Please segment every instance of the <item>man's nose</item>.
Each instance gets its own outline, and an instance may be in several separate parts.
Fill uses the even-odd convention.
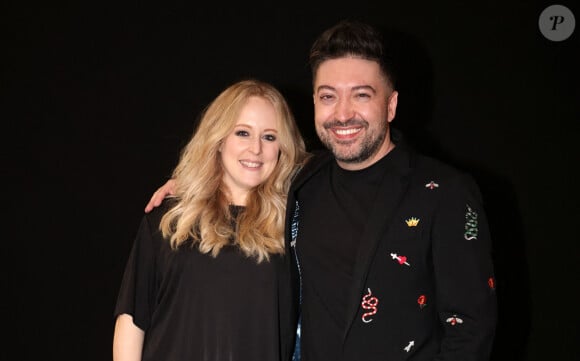
[[[349,99],[339,99],[336,106],[335,114],[335,118],[341,122],[345,122],[353,118],[354,114],[354,109]]]

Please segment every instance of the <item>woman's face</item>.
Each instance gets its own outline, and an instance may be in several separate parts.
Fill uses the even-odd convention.
[[[225,139],[220,148],[222,165],[224,169],[223,180],[230,193],[232,204],[245,205],[246,196],[251,189],[264,182],[272,173],[277,163],[279,151],[278,130],[275,110],[271,103],[261,97],[250,97],[240,113],[233,130]]]

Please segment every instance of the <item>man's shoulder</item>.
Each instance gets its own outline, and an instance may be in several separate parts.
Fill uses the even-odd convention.
[[[415,189],[419,188],[432,190],[437,189],[441,191],[440,195],[445,198],[451,194],[476,193],[479,194],[479,187],[474,177],[468,172],[452,164],[430,156],[422,155],[416,155],[413,177],[412,186]]]
[[[298,173],[293,181],[293,186],[297,186],[302,184],[309,178],[327,164],[333,159],[334,159],[332,154],[329,150],[323,149],[318,149],[310,152],[311,156],[306,163]]]
[[[333,155],[331,151],[327,149],[317,149],[310,152],[311,153],[311,157],[306,164],[304,168],[311,167],[315,167],[321,164],[321,163],[325,163],[332,159],[333,159]]]
[[[414,167],[416,172],[424,174],[433,174],[431,175],[447,178],[452,178],[464,176],[466,173],[462,170],[452,164],[431,156],[426,155],[418,153],[414,155]]]

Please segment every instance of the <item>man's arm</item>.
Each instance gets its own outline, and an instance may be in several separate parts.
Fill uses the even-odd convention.
[[[469,360],[488,361],[495,333],[496,311],[495,281],[491,253],[491,239],[478,188],[471,177],[458,177],[448,185],[446,194],[442,201],[435,217],[433,231],[433,258],[438,297],[438,309],[444,330],[444,336],[437,360]]]
[[[154,193],[145,208],[145,212],[148,213],[153,209],[158,206],[162,203],[166,196],[174,194],[175,190],[175,179],[170,179]]]
[[[128,314],[122,314],[117,317],[115,327],[113,345],[113,361],[139,361],[141,360],[144,337],[144,331],[142,330],[134,324],[132,316]]]

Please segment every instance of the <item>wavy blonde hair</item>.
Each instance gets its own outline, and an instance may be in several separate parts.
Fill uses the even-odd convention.
[[[284,253],[284,227],[287,192],[292,178],[307,157],[304,143],[287,102],[279,91],[271,85],[257,80],[244,80],[229,86],[207,107],[192,138],[182,151],[180,160],[173,173],[175,181],[175,204],[162,218],[160,228],[165,238],[169,238],[172,248],[176,249],[189,239],[203,253],[211,253],[215,258],[224,246],[232,244],[232,240],[247,256],[256,258],[259,263],[271,255]],[[259,97],[266,100],[274,106],[277,119],[279,150],[279,158],[274,170],[267,180],[250,191],[245,207],[234,223],[230,214],[227,188],[222,180],[224,173],[218,150],[223,141],[233,130],[240,113],[250,97]]]

